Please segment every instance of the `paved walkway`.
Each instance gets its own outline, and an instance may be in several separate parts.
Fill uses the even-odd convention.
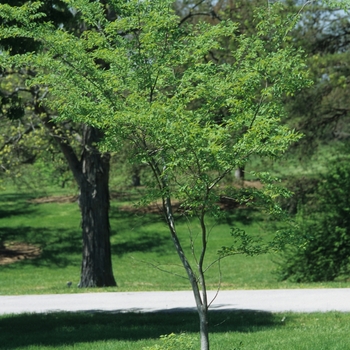
[[[194,298],[191,291],[175,291],[173,292],[147,292],[81,293],[44,295],[0,296],[0,314],[39,313],[58,311],[93,311],[126,312],[181,311],[195,310]],[[289,311],[298,312],[333,311],[350,312],[350,288],[341,288],[337,289],[318,289],[268,290],[248,290],[220,291],[211,305],[211,310],[258,310],[272,312],[284,312]],[[209,291],[209,297],[214,298],[215,292]]]

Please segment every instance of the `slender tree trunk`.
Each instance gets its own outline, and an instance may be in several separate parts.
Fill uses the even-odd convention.
[[[109,166],[110,158],[109,154],[101,154],[95,147],[96,142],[100,141],[101,136],[100,132],[96,129],[86,126],[84,132],[84,136],[85,145],[81,160],[82,169],[79,184],[80,190],[79,205],[81,210],[82,218],[83,250],[83,257],[81,271],[81,279],[78,287],[90,287],[117,286],[112,271],[110,240],[109,207]]]
[[[202,305],[202,309],[198,311],[199,315],[200,327],[200,334],[201,350],[209,350],[209,342],[208,315],[208,310],[207,305]]]
[[[172,211],[172,207],[171,203],[170,198],[163,198],[163,206],[166,218],[167,223],[177,252],[188,276],[191,285],[195,300],[200,323],[200,334],[201,350],[209,350],[209,340],[208,317],[208,307],[207,294],[203,269],[201,264],[198,266],[200,275],[200,279],[202,286],[202,296],[201,294],[197,279],[189,262],[186,257],[179,240],[176,232],[175,223]],[[203,257],[204,257],[206,246],[202,247],[204,248]]]
[[[165,218],[177,253],[188,276],[192,289],[195,300],[200,323],[200,328],[201,350],[209,350],[209,340],[208,317],[208,306],[207,295],[203,265],[204,258],[206,251],[206,231],[204,223],[204,213],[201,218],[202,234],[202,252],[198,267],[202,289],[200,291],[198,280],[186,256],[178,237],[175,225],[175,220],[173,214],[173,210],[171,202],[170,193],[166,176],[162,176],[162,172],[159,168],[156,159],[151,159],[153,160],[149,163],[156,178],[159,186],[163,193],[162,204]],[[164,164],[163,173],[166,168]]]
[[[203,268],[205,255],[206,255],[207,245],[207,231],[205,223],[205,212],[203,208],[202,210],[199,219],[201,227],[202,245],[202,249],[198,263],[198,267],[199,281],[201,286],[202,294],[202,304],[199,309],[197,305],[200,321],[200,329],[201,349],[209,350],[209,340],[208,317],[208,305],[207,290],[204,272]]]
[[[235,170],[235,177],[236,179],[241,181],[243,182],[245,178],[245,169],[244,167],[240,167]]]

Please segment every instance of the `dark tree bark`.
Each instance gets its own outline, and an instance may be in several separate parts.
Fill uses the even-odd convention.
[[[68,163],[80,190],[79,203],[82,219],[81,223],[82,229],[83,253],[81,271],[81,279],[79,283],[79,287],[100,287],[117,286],[113,274],[111,257],[110,236],[109,211],[110,200],[109,193],[109,181],[110,155],[107,153],[102,153],[97,149],[96,145],[102,138],[102,132],[92,127],[84,125],[83,130],[82,141],[83,151],[79,160],[74,149],[58,128],[55,129],[53,135],[57,141]],[[45,126],[52,131],[54,125],[49,116],[44,119]]]
[[[83,138],[85,143],[81,161],[82,168],[79,186],[80,190],[79,204],[82,215],[83,245],[83,257],[81,271],[81,279],[78,287],[90,287],[117,286],[112,271],[110,239],[109,208],[109,176],[110,154],[102,154],[96,149],[95,144],[100,140],[102,135],[98,130],[91,127],[85,126]]]

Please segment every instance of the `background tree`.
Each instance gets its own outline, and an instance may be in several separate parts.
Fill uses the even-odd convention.
[[[293,32],[296,44],[304,48],[311,76],[314,82],[313,86],[303,90],[287,103],[289,123],[306,135],[293,148],[293,157],[297,153],[302,162],[322,152],[325,156],[324,164],[318,164],[318,169],[308,176],[295,176],[289,180],[289,187],[295,194],[287,204],[290,212],[295,213],[300,226],[297,236],[301,239],[293,247],[289,246],[281,257],[279,272],[281,279],[288,279],[299,282],[329,281],[349,274],[349,234],[347,226],[347,201],[349,169],[348,165],[349,121],[350,112],[348,99],[350,84],[349,66],[350,24],[348,12],[336,7],[330,7],[321,2],[314,2],[311,6],[307,6],[299,24]]]
[[[311,5],[305,7],[302,19],[293,33],[296,45],[303,48],[308,58],[308,64],[314,84],[311,88],[305,89],[288,103],[290,123],[306,136],[300,140],[299,147],[303,154],[309,154],[316,150],[315,146],[343,142],[349,138],[349,105],[347,97],[349,93],[349,71],[350,23],[348,14],[345,10],[327,6],[321,2],[315,2]]]
[[[27,87],[24,81],[38,74],[37,67],[8,67],[0,72],[1,82],[2,145],[0,149],[2,157],[2,167],[5,172],[12,168],[18,169],[20,165],[35,162],[41,156],[51,150],[51,155],[57,153],[57,148],[60,150],[78,185],[80,193],[79,198],[79,204],[82,216],[83,252],[80,287],[91,287],[112,286],[116,285],[112,270],[110,240],[109,209],[109,180],[110,158],[109,153],[102,153],[97,149],[96,145],[101,139],[103,133],[97,129],[87,125],[68,122],[57,123],[57,116],[54,110],[50,109],[43,101],[48,92],[42,85]],[[84,24],[78,16],[74,16],[63,1],[53,1],[37,5],[33,4],[33,9],[40,9],[56,28],[63,27],[76,35],[81,35],[84,29]],[[33,51],[40,52],[43,48],[40,42],[25,36],[18,36],[13,38],[3,38],[0,44],[5,49],[9,49],[12,55],[20,54],[24,55]],[[22,25],[16,20],[7,18],[6,25]],[[19,1],[13,5],[20,5],[25,1]],[[39,18],[34,20],[40,22]]]

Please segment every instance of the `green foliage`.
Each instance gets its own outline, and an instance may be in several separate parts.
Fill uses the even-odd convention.
[[[349,10],[350,6],[350,1],[348,0],[324,0],[321,2],[331,7],[332,8],[340,9]]]
[[[289,176],[285,181],[285,186],[291,191],[292,195],[288,197],[280,198],[281,207],[285,210],[290,214],[295,215],[297,212],[299,207],[306,204],[310,196],[310,195],[314,194],[315,189],[319,181],[319,176],[299,176],[295,175],[293,176]]]
[[[349,196],[350,186],[350,168],[347,162],[339,162],[331,165],[329,173],[322,176],[320,181],[317,186],[313,195],[302,205],[297,217],[299,224],[297,231],[297,235],[299,235],[299,247],[288,250],[282,260],[279,272],[281,279],[289,279],[298,282],[305,282],[332,281],[338,277],[350,276],[350,222],[349,218],[350,206]]]
[[[44,154],[35,162],[30,170],[32,171],[31,177],[35,177],[40,184],[42,188],[54,185],[57,185],[63,187],[74,184],[74,181],[68,166],[66,162],[62,158],[59,154],[53,152]]]
[[[54,27],[49,23],[27,22],[19,9],[9,11],[8,5],[0,5],[0,15],[21,22],[19,26],[2,26],[1,38],[24,36],[40,41],[46,49],[40,53],[9,56],[4,53],[0,58],[5,66],[35,67],[39,73],[26,83],[31,86],[48,86],[50,95],[45,102],[58,111],[61,119],[71,119],[90,124],[105,131],[104,149],[117,150],[126,143],[129,148],[130,157],[135,164],[145,163],[151,167],[155,175],[152,194],[155,198],[165,195],[182,200],[190,214],[211,211],[222,189],[217,188],[222,179],[234,169],[245,164],[251,156],[276,157],[285,151],[291,143],[299,139],[300,135],[279,123],[284,113],[282,102],[285,95],[291,95],[309,83],[301,53],[286,44],[286,32],[294,23],[289,15],[281,21],[279,4],[256,10],[254,34],[248,36],[240,34],[235,23],[226,20],[214,25],[201,22],[179,26],[180,19],[171,11],[171,1],[147,1],[113,2],[113,7],[121,14],[114,20],[107,20],[103,5],[98,2],[66,0],[67,4],[79,14],[89,28],[80,36]],[[230,63],[213,64],[210,52],[223,50],[222,42],[223,38],[230,38],[232,50],[228,54]],[[277,195],[271,187],[270,199]],[[27,14],[28,8],[23,6],[23,13]]]
[[[0,104],[0,116],[4,116],[12,120],[16,120],[21,118],[24,114],[24,108],[21,99],[16,92],[15,94],[14,94],[10,96],[2,96]],[[3,95],[0,90],[0,96]]]
[[[326,2],[322,1],[312,1],[310,6],[305,6],[302,20],[293,32],[294,43],[299,47],[304,47],[311,78],[314,82],[313,87],[305,89],[286,104],[290,118],[290,124],[305,135],[299,143],[295,151],[299,151],[300,157],[314,153],[320,145],[336,141],[341,144],[349,135],[349,108],[348,97],[350,88],[349,81],[349,55],[350,39],[349,32],[350,24],[348,11],[337,10],[328,3],[333,3],[334,6],[341,5],[341,1]]]
[[[186,350],[195,350],[196,348],[195,343],[193,337],[183,333],[177,335],[173,333],[172,333],[168,335],[163,335],[160,337],[162,342],[161,345],[156,345],[149,347],[143,348],[143,350],[179,350],[177,349]]]
[[[255,34],[247,35],[239,33],[236,24],[228,20],[212,25],[203,22],[179,25],[180,19],[172,12],[170,0],[116,2],[112,5],[121,14],[114,20],[106,19],[104,6],[98,2],[66,0],[68,4],[86,23],[88,29],[80,37],[63,29],[58,30],[49,23],[39,23],[23,20],[19,9],[10,13],[22,26],[2,26],[1,38],[24,36],[38,40],[46,49],[39,53],[11,56],[4,53],[0,58],[5,66],[35,67],[39,73],[26,83],[30,86],[47,86],[51,91],[45,102],[58,112],[61,119],[71,119],[103,129],[106,136],[103,147],[108,150],[117,150],[128,144],[130,157],[135,164],[145,163],[153,170],[154,180],[150,193],[154,198],[165,197],[180,199],[190,215],[203,215],[213,209],[222,189],[218,185],[233,169],[245,165],[250,157],[276,157],[285,152],[289,145],[299,139],[300,135],[280,123],[284,114],[283,99],[309,84],[302,53],[287,44],[286,32],[294,23],[290,16],[281,19],[279,3],[257,10],[255,17]],[[223,50],[222,41],[225,37],[230,39],[232,50],[228,53],[230,65],[224,62],[216,64],[211,60],[211,52]],[[271,203],[280,192],[269,179],[260,198]],[[8,7],[0,5],[0,15],[8,19]],[[24,7],[22,12],[27,13],[28,9]],[[237,202],[241,199],[237,191]]]
[[[233,238],[233,244],[229,247],[223,247],[217,252],[221,258],[232,255],[239,254],[244,254],[248,256],[252,256],[265,253],[268,251],[268,245],[263,243],[261,237],[254,238],[253,236],[249,235],[243,230],[237,227],[232,229],[231,235]]]

